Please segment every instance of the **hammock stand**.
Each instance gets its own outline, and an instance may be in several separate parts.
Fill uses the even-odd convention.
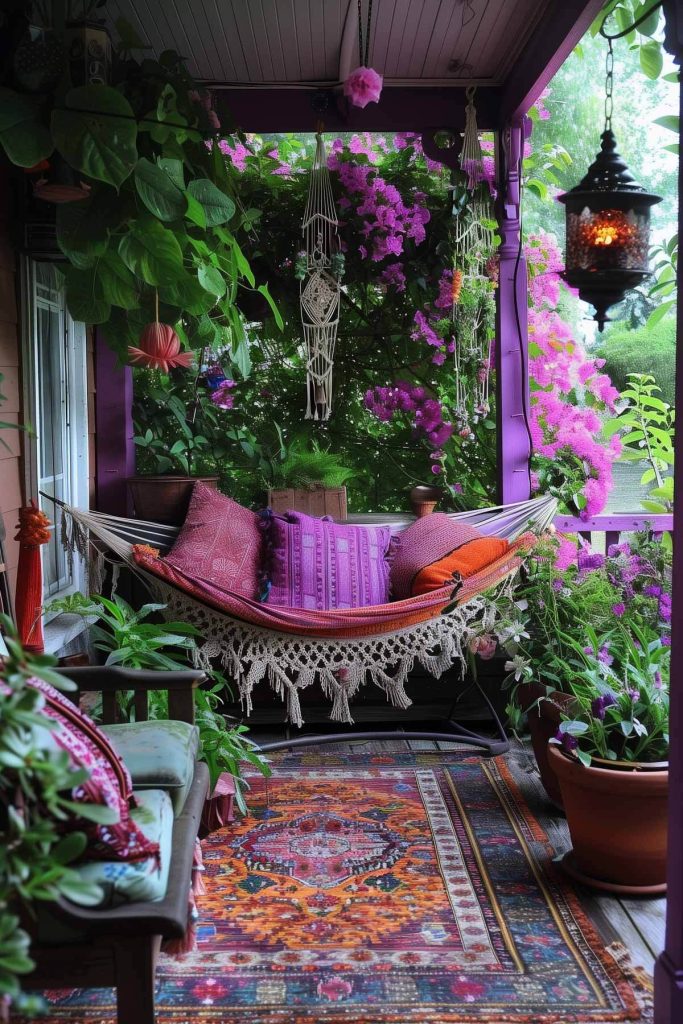
[[[251,691],[263,677],[287,704],[287,720],[300,727],[303,723],[298,691],[318,680],[332,704],[330,720],[354,725],[348,702],[368,678],[379,686],[394,706],[405,710],[412,705],[403,685],[416,662],[437,679],[457,661],[464,676],[465,651],[487,606],[481,595],[492,584],[473,589],[448,613],[440,614],[450,598],[450,589],[372,609],[353,609],[349,614],[357,623],[365,613],[429,607],[431,616],[397,629],[395,625],[366,627],[359,636],[339,627],[337,636],[329,632],[338,621],[336,612],[310,613],[311,626],[279,629],[263,625],[263,619],[291,621],[294,610],[273,608],[224,592],[243,607],[238,615],[186,591],[181,573],[171,569],[171,578],[158,575],[154,566],[168,566],[156,557],[140,561],[134,550],[136,544],[168,552],[179,531],[177,527],[80,510],[50,498],[62,507],[62,542],[70,556],[76,551],[89,560],[91,589],[101,590],[105,561],[113,565],[112,587],[115,591],[120,566],[127,563],[159,601],[166,604],[165,617],[193,622],[205,639],[198,642],[198,668],[218,659],[235,681],[247,716],[252,712]],[[475,679],[474,685],[490,712],[497,734],[495,738],[478,734],[452,718],[456,698],[441,729],[434,731],[348,731],[299,737],[262,745],[263,752],[337,742],[393,739],[425,739],[456,742],[481,748],[487,757],[503,753],[510,747],[505,730],[488,696]],[[552,523],[557,501],[549,496],[510,505],[454,514],[450,517],[476,526],[484,533],[514,540],[529,531],[540,532]],[[497,576],[496,583],[507,587],[519,563],[513,561]],[[408,526],[411,519],[393,516],[386,520],[394,533]],[[90,544],[90,534],[119,558],[106,558],[100,546]]]

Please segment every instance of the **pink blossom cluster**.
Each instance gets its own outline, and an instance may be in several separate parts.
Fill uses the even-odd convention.
[[[553,236],[542,233],[530,237],[525,248],[529,268],[531,304],[528,313],[530,350],[529,371],[532,382],[531,433],[535,455],[561,463],[564,455],[581,463],[586,476],[581,491],[586,502],[580,516],[588,518],[602,511],[612,486],[612,466],[621,453],[621,441],[615,434],[606,442],[601,439],[603,413],[614,412],[618,392],[607,375],[600,372],[605,360],[590,358],[581,345],[574,340],[571,330],[554,309],[559,299],[561,254]],[[590,406],[585,401],[587,394],[593,396]]]
[[[406,277],[400,262],[394,262],[386,266],[379,275],[379,279],[382,284],[388,287],[393,287],[397,293],[401,293],[405,291],[406,287]]]
[[[444,444],[453,434],[453,425],[446,417],[446,409],[437,399],[429,397],[424,387],[400,380],[388,387],[376,387],[367,391],[364,397],[365,407],[382,422],[391,422],[397,415],[406,414],[416,435],[425,439],[432,447],[437,448]]]
[[[564,267],[564,261],[555,238],[547,233],[539,232],[538,234],[530,235],[524,247],[524,253],[527,262],[530,300],[537,307],[544,305],[554,309],[558,304],[560,292],[560,273]]]
[[[372,164],[358,163],[340,158],[339,139],[333,145],[328,164],[337,173],[345,194],[339,200],[339,208],[362,219],[360,232],[365,241],[357,246],[362,258],[378,262],[388,257],[398,257],[403,253],[406,239],[412,239],[417,246],[422,243],[426,236],[425,226],[431,218],[426,206],[424,193],[413,192],[413,203],[406,203],[397,188],[380,176]],[[362,152],[367,156],[369,147],[360,140],[355,147],[357,152]],[[358,137],[354,136],[348,149]]]
[[[218,143],[221,153],[228,158],[237,171],[241,173],[246,170],[246,158],[254,154],[238,139],[235,139],[233,144],[224,139]]]
[[[446,340],[436,331],[433,323],[423,311],[416,310],[413,321],[415,326],[411,334],[411,340],[422,342],[432,349],[431,362],[435,365],[443,365],[448,354],[453,352],[455,348],[455,343],[453,339]]]

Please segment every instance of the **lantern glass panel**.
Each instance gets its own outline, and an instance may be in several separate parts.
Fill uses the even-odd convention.
[[[627,210],[612,208],[593,210],[586,206],[579,211],[567,211],[567,269],[587,271],[620,270],[648,272],[649,233],[650,225],[649,208]]]

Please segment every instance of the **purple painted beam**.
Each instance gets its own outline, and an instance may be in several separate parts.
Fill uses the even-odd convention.
[[[651,530],[655,532],[671,532],[674,527],[674,516],[665,514],[649,514],[645,513],[625,514],[602,514],[583,520],[579,517],[560,515],[553,520],[555,527],[562,532],[576,533],[581,532],[631,532],[645,530]]]
[[[605,5],[605,0],[557,0],[550,2],[533,32],[531,37],[504,84],[501,111],[501,123],[512,121],[528,112]]]
[[[655,1024],[679,1024],[683,1019],[683,803],[681,797],[683,790],[683,545],[680,534],[683,517],[683,431],[677,429],[675,439],[675,494],[674,517],[678,524],[679,535],[674,534],[673,594],[671,633],[672,637],[670,703],[669,812],[667,892],[667,915],[665,948],[655,964]],[[683,53],[683,0],[665,0],[666,47],[680,66]],[[683,409],[683,302],[678,303],[677,318],[676,405]],[[683,210],[680,199],[683,194],[683,164],[679,156],[679,234],[683,233]],[[683,295],[683,271],[679,264],[677,272],[678,295]],[[683,93],[680,94],[680,110],[683,115]]]
[[[120,516],[129,516],[131,511],[126,480],[135,473],[135,455],[132,413],[133,391],[132,369],[128,366],[120,366],[115,354],[107,345],[99,328],[96,333],[95,358],[96,393],[95,398],[96,420],[96,489],[98,510]]]
[[[284,132],[314,132],[317,121],[322,120],[326,131],[421,132],[431,127],[435,129],[447,127],[459,131],[464,129],[465,91],[463,86],[384,87],[380,103],[370,103],[365,109],[353,108],[342,95],[340,88],[304,88],[211,86],[213,93],[215,108],[224,128],[238,127],[247,132],[263,133]],[[501,97],[500,90],[493,87],[479,87],[476,94],[478,124],[482,130],[492,130],[498,126]],[[322,93],[327,97],[328,109],[319,114],[311,102]]]
[[[526,500],[530,495],[529,459],[532,450],[525,419],[529,408],[527,311],[527,268],[520,240],[521,165],[524,137],[524,124],[520,120],[514,125],[504,128],[498,137],[499,161],[503,176],[496,208],[501,238],[499,286],[497,290],[496,335],[496,370],[498,465],[498,498],[504,504]]]

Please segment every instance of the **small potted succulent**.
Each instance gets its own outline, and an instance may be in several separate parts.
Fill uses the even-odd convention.
[[[610,650],[620,653],[613,664],[606,663],[598,647],[588,653],[575,643],[575,669],[569,686],[573,700],[571,714],[564,713],[556,735],[549,741],[549,760],[559,782],[573,846],[563,860],[564,867],[576,879],[595,888],[628,895],[662,894],[666,887],[668,764],[668,696],[669,648],[659,639],[651,640],[633,624],[629,630],[619,627],[610,636]]]

